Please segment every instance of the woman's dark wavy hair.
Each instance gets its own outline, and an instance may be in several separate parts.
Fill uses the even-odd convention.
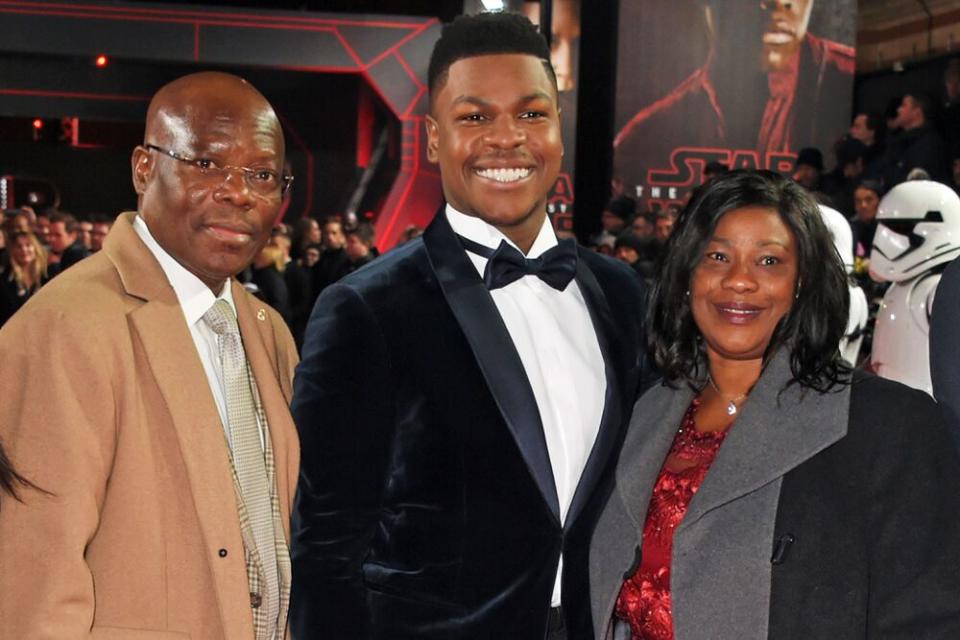
[[[850,369],[840,357],[838,348],[848,321],[849,292],[843,266],[813,198],[801,187],[788,178],[770,171],[736,170],[715,178],[695,191],[691,200],[678,219],[661,258],[658,277],[651,290],[647,316],[648,342],[657,365],[667,381],[683,381],[697,389],[703,385],[706,375],[706,351],[693,318],[688,294],[692,278],[721,217],[732,210],[752,206],[767,207],[776,211],[795,237],[798,265],[797,297],[788,313],[779,323],[765,352],[765,361],[782,346],[789,348],[792,383],[822,391],[850,382]]]
[[[0,443],[0,497],[3,493],[7,493],[15,499],[20,500],[18,489],[23,487],[36,488],[35,486],[16,472],[13,467],[3,448],[2,443]]]

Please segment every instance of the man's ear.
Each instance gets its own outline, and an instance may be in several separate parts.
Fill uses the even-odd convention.
[[[428,161],[434,164],[438,164],[439,126],[435,119],[430,115],[426,115],[424,120],[427,138],[427,155]]]
[[[148,150],[143,145],[138,145],[134,150],[131,159],[132,179],[135,192],[139,195],[143,195],[145,190],[154,166],[153,159]]]

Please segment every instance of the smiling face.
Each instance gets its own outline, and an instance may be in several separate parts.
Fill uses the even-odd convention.
[[[245,268],[268,240],[281,203],[281,192],[265,195],[251,189],[242,172],[236,169],[219,178],[201,173],[194,165],[176,160],[158,151],[137,147],[132,160],[135,187],[140,197],[139,211],[158,243],[177,261],[218,294],[227,279]],[[247,167],[282,172],[284,150],[281,129],[272,108],[253,88],[232,75],[204,73],[183,78],[159,92],[148,114],[146,142],[191,158],[212,160],[219,166]]]
[[[17,235],[13,245],[10,249],[10,254],[12,259],[19,267],[24,268],[36,261],[37,255],[34,243],[28,235]]]
[[[694,320],[703,338],[712,367],[719,360],[761,360],[781,319],[789,312],[793,302],[798,270],[796,242],[791,231],[774,210],[762,207],[745,207],[728,212],[722,216],[691,279],[690,302]]]
[[[464,58],[453,63],[448,69],[446,81],[432,99],[431,115],[426,120],[429,160],[439,165],[445,199],[458,211],[477,217],[496,227],[525,250],[536,236],[546,215],[546,195],[558,176],[563,152],[556,90],[541,61],[536,56],[520,54],[498,54]]]

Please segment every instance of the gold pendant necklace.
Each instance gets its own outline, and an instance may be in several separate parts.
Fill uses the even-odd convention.
[[[727,400],[728,402],[726,409],[726,413],[731,416],[737,415],[738,410],[737,403],[745,399],[748,395],[749,391],[743,393],[731,399],[724,398],[724,395],[713,380],[711,375],[708,372],[708,380],[710,384],[720,397],[723,400]]]

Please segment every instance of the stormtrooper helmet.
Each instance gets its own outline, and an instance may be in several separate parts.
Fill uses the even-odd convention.
[[[853,242],[853,236],[850,224],[842,213],[830,207],[821,204],[818,205],[823,222],[832,235],[835,247],[841,259],[848,274],[852,272],[854,265]]]
[[[877,216],[878,224],[870,260],[870,273],[875,279],[893,282],[900,282],[912,279],[960,256],[960,197],[949,187],[933,181],[910,181],[898,185],[885,195],[880,204]]]

